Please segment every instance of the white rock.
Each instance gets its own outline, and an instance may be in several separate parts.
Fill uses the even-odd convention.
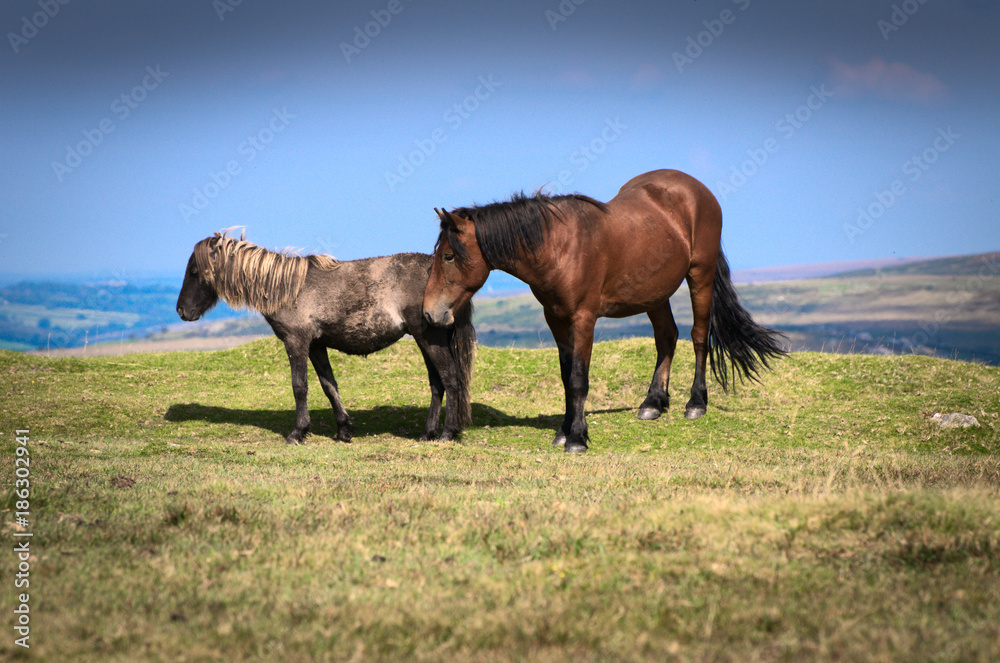
[[[956,428],[979,427],[981,426],[974,416],[957,413],[952,413],[946,414],[936,413],[930,418],[935,421],[943,428]]]

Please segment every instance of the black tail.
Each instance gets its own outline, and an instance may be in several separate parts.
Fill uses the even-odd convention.
[[[763,368],[770,368],[769,359],[787,355],[780,342],[787,338],[777,331],[758,325],[740,303],[738,295],[731,281],[728,262],[720,249],[717,263],[710,310],[709,333],[709,356],[712,373],[726,391],[730,377],[758,381],[758,373]]]
[[[471,424],[471,385],[476,349],[476,333],[472,323],[473,305],[471,301],[464,308],[455,311],[454,325],[449,330],[449,346],[453,357],[458,365],[459,395],[460,400],[458,412],[460,424],[463,428]]]

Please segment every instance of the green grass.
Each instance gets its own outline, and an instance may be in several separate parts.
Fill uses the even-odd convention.
[[[1000,420],[1000,369],[917,356],[893,357],[799,353],[781,361],[760,385],[742,385],[728,395],[711,385],[708,415],[692,423],[681,416],[692,374],[691,344],[680,344],[672,387],[673,409],[655,423],[634,419],[652,369],[653,347],[647,338],[596,345],[588,411],[592,448],[580,458],[549,446],[563,407],[555,350],[479,349],[474,390],[474,424],[458,443],[418,443],[428,398],[425,372],[414,344],[407,341],[366,359],[333,355],[334,369],[357,428],[353,444],[334,442],[332,412],[311,376],[313,434],[301,448],[282,444],[294,420],[286,357],[274,338],[226,351],[81,359],[48,359],[0,352],[5,537],[13,540],[15,428],[31,430],[31,650],[14,647],[12,626],[14,555],[2,554],[4,655],[42,661],[228,660],[654,660],[717,661],[880,660],[996,660],[1000,655]],[[927,416],[953,410],[975,415],[982,427],[942,431]]]

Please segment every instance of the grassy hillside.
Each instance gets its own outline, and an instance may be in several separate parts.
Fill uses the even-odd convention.
[[[887,353],[916,353],[1000,364],[1000,253],[915,263],[880,271],[870,270],[832,277],[740,285],[736,286],[753,318],[762,323],[779,329],[788,335],[793,349]],[[498,346],[534,347],[553,344],[539,304],[529,293],[508,298],[477,300],[476,326],[482,342]],[[600,340],[652,334],[652,328],[645,315],[619,320],[599,320],[596,335]],[[685,285],[670,301],[683,338],[688,336],[692,319],[689,295]]]
[[[12,644],[13,591],[3,592],[7,629],[0,652],[28,660],[130,661],[143,660],[688,660],[996,660],[1000,655],[1000,419],[1000,369],[918,356],[886,357],[800,353],[780,362],[762,383],[724,394],[712,384],[708,415],[692,423],[681,416],[692,373],[691,345],[681,343],[672,388],[675,408],[655,423],[635,420],[655,355],[648,338],[596,345],[588,413],[593,450],[573,458],[549,446],[563,407],[555,351],[480,348],[474,393],[474,425],[458,443],[418,442],[428,398],[425,372],[414,344],[405,342],[368,358],[331,357],[358,435],[352,445],[331,440],[333,418],[313,376],[310,383],[315,434],[300,448],[282,444],[294,421],[286,358],[273,337],[228,351],[60,360],[0,352],[4,522],[9,544],[20,527],[14,521],[15,429],[30,429],[30,651]],[[975,415],[981,427],[943,431],[927,416],[952,410]],[[18,560],[10,553],[0,556],[2,575],[10,583]]]
[[[962,256],[954,256],[930,260],[920,261],[876,269],[868,269],[841,274],[840,276],[905,275],[961,276],[968,277],[978,276],[987,278],[991,276],[996,277],[1000,272],[1000,251],[987,253]]]

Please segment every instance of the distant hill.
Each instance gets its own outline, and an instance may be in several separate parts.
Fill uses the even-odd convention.
[[[916,261],[897,259],[741,271],[733,274],[748,309],[760,323],[780,329],[789,337],[792,349],[888,353],[916,353],[1000,363],[1000,251],[978,255],[948,257]],[[163,347],[215,347],[207,338],[270,335],[270,329],[259,315],[233,312],[223,304],[198,323],[181,323],[174,309],[180,284],[162,280],[148,283],[105,282],[93,283],[16,283],[0,288],[0,348],[19,350],[70,348],[113,342],[122,353],[130,343],[170,342]],[[493,346],[538,347],[554,344],[538,303],[519,280],[497,271],[476,298],[476,326],[481,344]],[[653,335],[645,315],[628,318],[599,320],[596,332],[597,340]],[[670,300],[683,338],[688,336],[692,319],[686,286]]]
[[[789,338],[791,349],[864,352],[882,354],[915,353],[1000,364],[1000,253],[992,253],[872,267],[827,277],[739,284],[738,289],[749,311],[760,323],[782,330]],[[486,345],[528,347],[554,344],[538,303],[529,293],[509,297],[477,299],[476,325],[480,342]],[[645,315],[626,319],[599,319],[595,334],[598,340],[652,335],[652,328]],[[689,296],[685,285],[670,300],[682,337],[688,336],[692,322]]]
[[[732,278],[735,283],[767,282],[824,277],[842,274],[850,272],[875,271],[900,267],[914,263],[921,263],[929,259],[917,258],[889,258],[881,259],[836,262],[736,270],[732,270]]]
[[[954,256],[918,261],[905,261],[903,264],[872,266],[840,272],[836,276],[847,277],[861,277],[883,275],[920,275],[943,276],[975,276],[984,277],[997,276],[1000,271],[1000,252],[987,253],[965,256]]]
[[[180,322],[175,310],[179,286],[160,283],[136,283],[114,280],[93,283],[19,282],[0,288],[0,348],[18,350],[74,347],[101,342],[135,340],[168,330],[169,326]],[[210,322],[239,315],[222,306],[207,317]]]

